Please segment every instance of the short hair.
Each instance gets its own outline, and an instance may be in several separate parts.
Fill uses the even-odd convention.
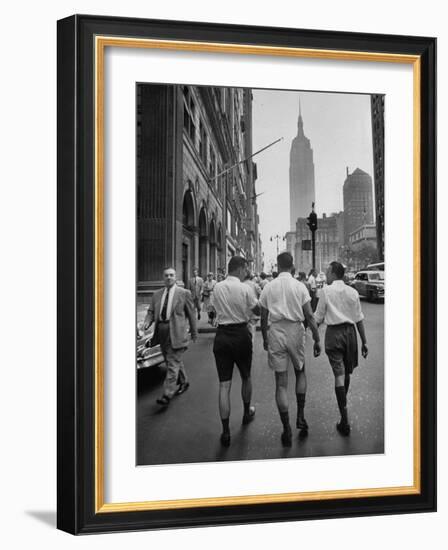
[[[263,280],[267,278],[267,276],[265,272],[261,272],[260,274],[260,278]]]
[[[277,271],[273,271],[272,274],[272,276],[274,279],[278,277],[278,273]]]
[[[333,260],[330,264],[331,271],[338,279],[342,279],[343,278],[345,273],[345,269],[343,265],[339,262]]]
[[[293,260],[292,255],[288,252],[281,252],[277,257],[277,264],[279,268],[284,269],[291,269],[293,266]]]
[[[299,280],[304,279],[306,279],[306,273],[302,271],[301,270],[298,274],[298,276]]]
[[[164,273],[168,270],[173,270],[176,274],[176,270],[173,266],[167,265],[169,266],[164,267],[163,272]]]
[[[231,273],[236,271],[239,269],[247,266],[247,260],[241,256],[233,256],[230,260],[228,264],[228,272]]]

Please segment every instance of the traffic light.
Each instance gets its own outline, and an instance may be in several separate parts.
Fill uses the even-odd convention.
[[[316,231],[318,226],[317,219],[317,215],[313,210],[308,217],[307,220],[307,224],[309,228],[312,232]]]

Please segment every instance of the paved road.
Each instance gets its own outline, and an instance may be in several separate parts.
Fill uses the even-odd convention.
[[[154,401],[162,394],[164,367],[138,372],[137,429],[137,464],[142,465],[231,460],[383,453],[384,407],[384,342],[383,327],[384,305],[363,302],[369,348],[368,360],[360,359],[360,366],[355,370],[348,398],[349,413],[353,433],[347,438],[341,437],[335,430],[338,413],[333,387],[333,377],[325,353],[316,359],[312,357],[312,337],[308,334],[307,351],[307,363],[308,385],[306,415],[311,430],[307,439],[295,437],[291,448],[283,448],[280,441],[281,425],[274,400],[274,378],[268,366],[260,331],[256,334],[253,363],[253,403],[257,409],[255,420],[247,426],[241,426],[242,409],[239,374],[234,371],[231,422],[232,443],[229,449],[222,448],[219,441],[221,426],[217,405],[218,385],[212,349],[214,334],[201,334],[198,341],[185,353],[185,362],[191,381],[190,389],[184,394],[175,398],[164,412]],[[293,387],[294,375],[291,371],[289,394],[292,425],[295,420],[296,407]],[[321,327],[322,339],[325,328]]]

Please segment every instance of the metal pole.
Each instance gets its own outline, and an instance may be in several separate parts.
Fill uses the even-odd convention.
[[[246,158],[236,163],[230,167],[224,170],[217,174],[212,178],[209,179],[210,182],[216,179],[225,173],[231,170],[240,164],[241,164],[252,158],[270,147],[284,139],[283,137],[282,137],[262,148]]]
[[[316,250],[315,235],[315,230],[314,230],[310,233],[312,233],[312,268],[315,269],[316,262],[315,259]]]

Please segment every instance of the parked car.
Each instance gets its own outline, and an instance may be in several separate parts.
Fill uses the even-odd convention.
[[[137,370],[141,369],[156,366],[163,363],[164,359],[159,345],[151,347],[151,342],[154,332],[154,325],[152,325],[148,331],[144,331],[142,322],[137,324],[137,339],[136,337],[137,349],[136,357],[137,363]]]
[[[383,300],[385,295],[385,288],[384,271],[363,270],[358,272],[350,285],[357,290],[360,296],[366,297],[368,301],[372,301]]]

